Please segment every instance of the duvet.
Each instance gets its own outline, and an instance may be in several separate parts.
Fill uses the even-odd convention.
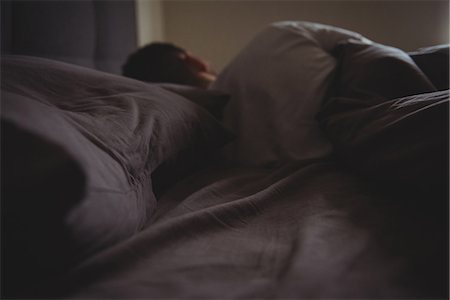
[[[2,198],[3,286],[3,296],[15,298],[122,299],[193,299],[416,298],[448,298],[448,87],[438,86],[405,51],[372,42],[356,33],[326,25],[303,22],[281,22],[270,25],[251,41],[220,75],[212,90],[200,90],[176,85],[148,84],[67,64],[37,58],[13,56],[2,58],[2,149]]]

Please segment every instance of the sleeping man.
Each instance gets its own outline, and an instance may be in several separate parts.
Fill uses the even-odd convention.
[[[147,82],[160,83],[168,83],[188,85],[206,89],[215,81],[216,75],[207,62],[197,57],[185,50],[170,43],[159,43],[157,42],[146,45],[130,55],[122,68],[122,72],[124,76]]]

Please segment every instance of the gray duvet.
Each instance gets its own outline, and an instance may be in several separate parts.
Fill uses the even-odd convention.
[[[342,299],[445,298],[448,294],[448,155],[448,91],[438,92],[413,62],[398,49],[384,48],[354,33],[312,23],[290,22],[271,26],[253,41],[220,75],[215,88],[230,94],[223,123],[236,137],[230,142],[229,132],[204,109],[163,86],[152,85],[69,65],[40,59],[13,57],[1,62],[10,77],[2,82],[2,133],[11,147],[2,147],[2,160],[11,179],[2,182],[2,217],[7,216],[2,226],[7,238],[6,286],[10,295],[31,298],[110,299]],[[394,91],[407,98],[387,99],[360,80],[352,81],[352,58],[345,74],[339,73],[339,64],[344,60],[332,53],[333,45],[349,39],[357,42],[356,53],[368,75],[373,64],[384,74],[409,73],[412,86],[422,88],[421,92]],[[157,197],[153,193],[157,171],[164,167],[166,189]],[[348,80],[337,93],[332,89],[339,78]],[[373,63],[380,53],[389,59],[387,64]],[[99,189],[98,181],[107,183],[111,196]],[[387,78],[390,93],[396,79]],[[260,62],[257,73],[253,68],[256,57]],[[363,57],[375,48],[374,56]],[[261,43],[275,48],[259,47]]]
[[[363,182],[339,170],[334,163],[305,161],[285,165],[274,169],[250,168],[225,168],[218,170],[204,170],[185,180],[160,200],[160,206],[151,225],[136,236],[90,259],[75,270],[71,282],[77,282],[72,298],[188,298],[225,299],[274,298],[287,299],[324,298],[328,299],[369,298],[408,298],[429,297],[446,283],[438,281],[445,272],[445,267],[433,254],[435,247],[443,247],[443,243],[434,241],[435,236],[442,238],[436,227],[430,226],[427,214],[419,214],[417,210],[399,208],[408,205],[407,199],[381,197],[366,187]]]

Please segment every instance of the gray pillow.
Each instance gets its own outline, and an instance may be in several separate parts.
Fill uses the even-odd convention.
[[[203,89],[189,86],[185,85],[171,84],[165,83],[163,84],[157,84],[161,87],[167,90],[180,95],[189,100],[197,104],[205,109],[217,119],[222,120],[224,109],[229,100],[230,95],[221,91],[212,89]]]
[[[337,45],[333,51],[333,53],[338,60],[338,72],[335,83],[335,90],[333,94],[335,96],[359,99],[367,104],[377,104],[387,100],[421,93],[437,91],[436,89],[427,77],[407,54],[399,49],[376,43],[368,43],[359,40],[351,39]]]

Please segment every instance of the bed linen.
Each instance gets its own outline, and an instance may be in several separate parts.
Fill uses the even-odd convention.
[[[449,45],[444,44],[435,46],[421,48],[415,51],[408,53],[414,61],[433,83],[438,90],[444,90],[449,89],[450,80],[449,77],[449,49],[450,49]]]
[[[257,299],[275,298],[280,299],[315,298],[329,299],[370,298],[446,298],[448,287],[448,197],[436,198],[433,192],[416,194],[407,188],[413,181],[406,178],[406,187],[397,191],[380,186],[374,176],[363,177],[334,156],[336,140],[324,139],[315,116],[331,95],[352,96],[358,107],[370,107],[363,120],[390,120],[351,126],[360,130],[362,136],[389,126],[424,110],[426,103],[433,107],[440,103],[448,103],[448,93],[420,96],[403,99],[388,99],[393,95],[397,97],[436,91],[429,80],[404,52],[374,43],[357,34],[327,26],[302,22],[283,22],[271,25],[251,42],[220,75],[214,87],[232,95],[224,114],[224,123],[236,133],[237,138],[224,153],[229,162],[225,163],[219,158],[218,164],[190,176],[161,197],[152,224],[135,237],[94,257],[75,270],[70,281],[73,285],[69,298],[104,297],[132,298]],[[374,57],[389,58],[376,75],[408,68],[403,72],[418,82],[409,89],[402,76],[388,79],[388,90],[385,85],[368,85],[363,98],[355,99],[362,94],[342,94],[345,89],[361,78],[342,68],[344,59],[332,50],[350,40],[355,41],[369,52],[374,49],[389,54],[369,55],[369,61]],[[409,108],[389,115],[386,110],[392,103],[403,104]],[[380,153],[393,153],[387,144],[380,143]],[[423,155],[427,148],[427,141],[416,141],[416,145],[424,145],[425,150],[417,152]],[[422,166],[411,159],[405,163],[413,168]],[[376,88],[390,92],[373,97]],[[349,75],[345,84],[339,84],[342,75]],[[356,122],[361,115],[355,114],[348,122]],[[441,107],[443,122],[449,118]],[[345,110],[349,107],[340,102],[338,108]],[[405,130],[415,130],[406,121]],[[380,178],[390,171],[378,172]],[[401,80],[396,90],[394,80]],[[427,133],[432,135],[436,128],[431,128]],[[340,117],[330,113],[330,119]],[[364,163],[364,151],[359,156]],[[431,179],[441,174],[430,174]],[[350,138],[345,145],[352,146]],[[345,61],[352,62],[351,55]]]
[[[278,166],[231,166],[221,161],[188,177],[160,198],[158,209],[149,226],[133,238],[90,259],[74,270],[67,282],[70,288],[69,298],[236,299],[311,299],[444,299],[448,292],[448,184],[435,190],[417,192],[421,182],[445,176],[445,162],[439,160],[443,173],[425,173],[428,166],[419,155],[442,158],[435,150],[446,149],[440,145],[436,148],[430,147],[430,141],[445,139],[445,132],[435,132],[443,127],[422,119],[431,111],[431,119],[436,118],[435,111],[439,107],[440,122],[448,121],[448,111],[441,106],[448,105],[449,92],[435,92],[397,99],[362,111],[349,111],[354,114],[340,120],[332,113],[336,137],[347,137],[347,152],[358,148],[359,137],[378,138],[396,126],[405,129],[393,135],[401,142],[392,144],[406,147],[392,152],[390,143],[361,152],[349,153],[357,158],[356,165],[372,164],[380,172],[365,177],[334,157],[286,162]],[[353,127],[360,130],[360,135],[343,135],[348,131],[341,126],[361,119],[368,121]],[[421,125],[426,129],[419,141],[402,134]],[[377,178],[396,180],[397,190],[379,184]],[[393,162],[403,164],[407,169],[398,168],[389,161],[393,154],[398,156]],[[410,173],[411,177],[397,176],[399,172]]]
[[[340,299],[359,298],[429,298],[445,294],[445,277],[446,267],[442,262],[446,255],[441,229],[445,217],[405,199],[378,194],[360,180],[342,171],[332,162],[302,161],[274,168],[229,168],[225,167],[203,170],[185,180],[163,197],[152,225],[133,238],[92,258],[75,270],[70,282],[74,285],[70,298],[236,299],[287,299],[310,298]]]
[[[337,61],[332,54],[332,50],[338,42],[352,38],[366,44],[373,43],[357,33],[331,26],[308,22],[293,22],[287,21],[272,24],[264,29],[250,41],[219,75],[212,88],[231,94],[230,101],[224,112],[224,124],[237,135],[236,140],[229,145],[225,153],[230,158],[242,164],[253,165],[275,164],[280,161],[306,159],[325,157],[331,153],[331,144],[323,135],[315,120],[315,116],[332,85],[337,65]]]
[[[426,84],[422,94],[397,99],[371,98],[370,91],[361,98],[335,93],[345,91],[339,85],[341,59],[332,52],[334,46],[352,38],[369,49],[374,43],[355,33],[329,26],[303,22],[284,22],[271,25],[246,48],[219,78],[216,86],[222,93],[214,94],[220,98],[218,106],[202,101],[211,97],[168,85],[152,85],[64,65],[65,76],[76,74],[89,86],[92,78],[119,93],[107,93],[114,101],[100,105],[107,89],[89,88],[88,98],[101,106],[152,100],[169,124],[178,118],[174,105],[189,115],[203,116],[196,129],[211,125],[219,135],[206,135],[204,141],[229,141],[228,132],[217,123],[224,107],[224,124],[237,135],[222,153],[214,153],[207,162],[205,156],[164,160],[156,169],[150,168],[152,178],[142,187],[153,191],[150,197],[138,199],[153,202],[154,208],[143,225],[71,265],[69,270],[48,279],[35,272],[24,281],[19,274],[26,271],[27,265],[22,265],[15,282],[18,288],[44,282],[46,289],[37,297],[76,299],[310,299],[439,299],[448,297],[448,193],[438,200],[432,192],[414,193],[408,178],[404,188],[396,191],[382,186],[377,180],[389,171],[380,171],[374,176],[363,176],[341,157],[338,149],[343,149],[363,162],[368,150],[374,160],[366,160],[370,164],[389,168],[389,144],[379,142],[380,148],[351,147],[370,137],[390,130],[392,124],[405,124],[403,131],[414,130],[431,117],[427,117],[418,122],[406,122],[448,104],[448,92],[436,92],[425,77]],[[28,74],[16,77],[13,86],[2,80],[2,89],[12,108],[24,102],[23,108],[51,106],[29,115],[26,109],[15,115],[3,110],[2,120],[38,137],[47,148],[65,150],[57,156],[66,159],[78,178],[69,187],[82,190],[91,188],[92,169],[98,173],[95,162],[87,160],[85,148],[94,148],[92,139],[78,139],[82,151],[75,151],[70,139],[64,140],[65,110],[77,89],[68,80],[62,90],[56,75],[51,84],[38,85]],[[268,61],[257,73],[247,59],[262,58],[271,53],[260,44],[275,44],[279,57],[285,51],[292,53],[279,64]],[[106,213],[107,218],[120,230],[130,228],[130,222],[114,222],[118,215]],[[154,186],[160,174],[171,182],[156,195]],[[50,122],[46,118],[59,120],[50,131],[30,121]],[[187,133],[180,136],[185,142],[196,136],[185,122],[180,123]],[[427,151],[427,140],[415,141],[412,133],[407,141],[424,147],[417,159]],[[93,128],[100,134],[112,134],[106,121]],[[192,161],[197,165],[180,179],[176,174]],[[433,132],[442,126],[434,123],[423,135],[433,140]],[[401,58],[422,77],[421,71],[400,51]],[[304,61],[310,53],[323,71]],[[123,87],[139,94],[138,100],[123,93]],[[402,157],[410,167],[422,167],[409,157]],[[124,208],[114,213],[125,214],[131,222],[137,222]],[[108,176],[122,178],[123,174],[113,170]],[[300,109],[286,115],[281,115],[297,105]],[[52,96],[56,90],[65,106]],[[126,115],[122,105],[111,105]],[[190,97],[197,99],[198,106],[186,100]],[[408,96],[408,92],[403,89],[398,97]],[[291,63],[299,52],[305,55]],[[440,121],[448,123],[448,112]],[[46,73],[47,66],[34,74]],[[228,105],[223,92],[230,94]],[[108,227],[114,237],[119,233]],[[43,263],[41,273],[48,271]],[[158,167],[166,167],[159,175]],[[377,158],[386,165],[376,164]],[[307,73],[299,71],[305,65]],[[155,128],[170,129],[170,125]],[[158,152],[166,159],[164,150]],[[154,144],[159,150],[164,145]],[[283,73],[289,77],[283,82]],[[260,126],[265,119],[269,124]],[[131,213],[144,213],[133,209]]]
[[[2,180],[2,206],[8,208],[6,221],[2,223],[2,230],[7,234],[7,274],[15,286],[6,285],[7,294],[27,298],[41,290],[48,292],[47,284],[84,258],[134,235],[146,225],[156,209],[157,195],[153,192],[172,186],[179,176],[196,168],[198,164],[207,162],[210,155],[233,137],[207,110],[194,102],[207,103],[206,99],[215,101],[216,93],[203,93],[204,98],[190,94],[192,100],[165,88],[77,66],[40,58],[21,56],[4,56],[2,60],[2,72],[8,76],[2,81],[1,106],[2,134],[2,158]],[[26,187],[34,187],[39,192],[21,192]],[[77,188],[75,192],[70,182],[75,179]],[[153,188],[153,180],[161,185]],[[36,279],[28,273],[39,274]],[[18,275],[12,280],[11,273]],[[56,252],[58,259],[53,258]],[[28,288],[23,289],[20,283]]]
[[[334,146],[334,152],[346,166],[361,175],[386,187],[390,188],[392,192],[396,190],[405,193],[419,193],[434,199],[439,198],[445,201],[448,192],[449,120],[449,90],[420,94],[389,100],[377,105],[368,105],[366,99],[361,98],[333,97],[326,103],[318,117]]]

